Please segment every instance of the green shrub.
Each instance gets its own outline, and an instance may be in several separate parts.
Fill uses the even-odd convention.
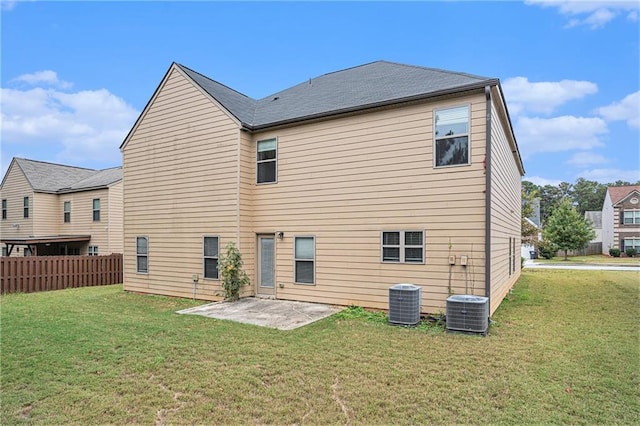
[[[538,246],[538,249],[539,255],[545,259],[552,259],[556,254],[558,250],[557,246],[554,244],[548,241],[541,241]]]
[[[629,248],[626,248],[625,252],[628,257],[633,257],[637,254],[637,250],[636,249],[632,247],[627,247]]]
[[[222,287],[224,291],[225,300],[232,301],[238,300],[239,298],[240,287],[249,283],[249,278],[242,268],[243,263],[240,252],[234,242],[230,241],[225,248],[225,255],[219,260],[219,270],[221,275]]]
[[[615,257],[620,257],[621,253],[621,250],[617,248],[610,248],[609,251],[610,256]]]
[[[525,257],[521,257],[521,269],[524,268],[525,263],[526,259]]]

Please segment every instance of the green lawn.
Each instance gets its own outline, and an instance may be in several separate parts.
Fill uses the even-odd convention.
[[[287,332],[174,313],[178,309],[194,306],[193,301],[123,293],[121,286],[95,287],[44,293],[2,296],[1,305],[1,424],[279,424],[433,424],[533,423],[636,424],[640,418],[640,367],[639,322],[640,303],[637,272],[525,271],[513,292],[496,313],[488,338],[444,333],[441,328],[424,326],[410,329],[382,324],[379,315],[367,315],[351,310],[299,329]]]

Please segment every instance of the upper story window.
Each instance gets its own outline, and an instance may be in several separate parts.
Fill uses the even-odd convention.
[[[23,202],[23,217],[25,218],[29,218],[29,205],[30,205],[29,201],[29,197],[24,197]]]
[[[70,201],[66,201],[64,202],[63,215],[63,219],[64,223],[68,223],[70,222],[71,214],[71,203]]]
[[[7,218],[7,201],[6,199],[2,199],[2,220],[8,219]]]
[[[93,199],[93,221],[96,222],[100,221],[100,199]]]
[[[136,273],[148,273],[148,237],[136,237]]]
[[[435,167],[440,167],[466,165],[470,164],[469,123],[469,106],[463,106],[459,107],[436,110],[434,114],[435,131],[434,144],[434,161]]]
[[[277,182],[277,139],[273,138],[274,139],[263,140],[257,142],[257,184],[266,183],[273,183]]]
[[[632,224],[640,224],[640,210],[625,210],[623,213],[623,224],[627,225]]]
[[[403,263],[424,263],[424,231],[384,231],[382,234],[382,262]]]

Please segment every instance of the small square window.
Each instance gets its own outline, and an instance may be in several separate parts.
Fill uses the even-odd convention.
[[[424,231],[384,231],[382,234],[382,262],[399,263],[424,263]]]

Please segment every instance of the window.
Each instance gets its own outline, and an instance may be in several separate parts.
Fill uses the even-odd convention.
[[[8,256],[8,253],[7,248],[8,247],[4,246],[2,248],[2,255],[3,257]]]
[[[277,179],[277,141],[274,137],[274,139],[265,140],[257,142],[257,183],[275,183]]]
[[[382,233],[382,262],[409,263],[424,263],[424,231],[386,231]]]
[[[148,273],[148,237],[136,237],[136,259],[137,257],[136,271],[139,273]]]
[[[100,220],[100,199],[93,199],[93,221],[95,222],[99,222]]]
[[[7,201],[6,199],[2,199],[2,220],[8,219],[7,218]]]
[[[295,237],[294,262],[294,267],[295,283],[302,284],[315,284],[315,237]]]
[[[88,249],[88,255],[91,256],[98,256],[98,246],[89,246]]]
[[[623,251],[626,251],[627,248],[635,248],[639,253],[640,251],[640,238],[625,238],[624,240],[624,244]]]
[[[469,164],[469,106],[460,107],[438,110],[435,111],[434,123],[435,133],[435,146],[434,150],[435,166],[439,167],[465,165]]]
[[[218,237],[204,237],[204,278],[218,279],[219,277],[218,267],[219,247],[219,241]]]
[[[70,201],[66,201],[64,202],[63,215],[63,219],[64,223],[68,223],[70,222],[71,208],[71,203]]]
[[[25,257],[32,256],[32,251],[30,247],[25,247],[23,252],[23,256]]]
[[[25,218],[29,218],[29,197],[24,197],[23,204],[24,207],[23,212],[23,217]]]
[[[632,224],[640,224],[640,210],[627,210],[623,212],[623,222],[625,225]]]

